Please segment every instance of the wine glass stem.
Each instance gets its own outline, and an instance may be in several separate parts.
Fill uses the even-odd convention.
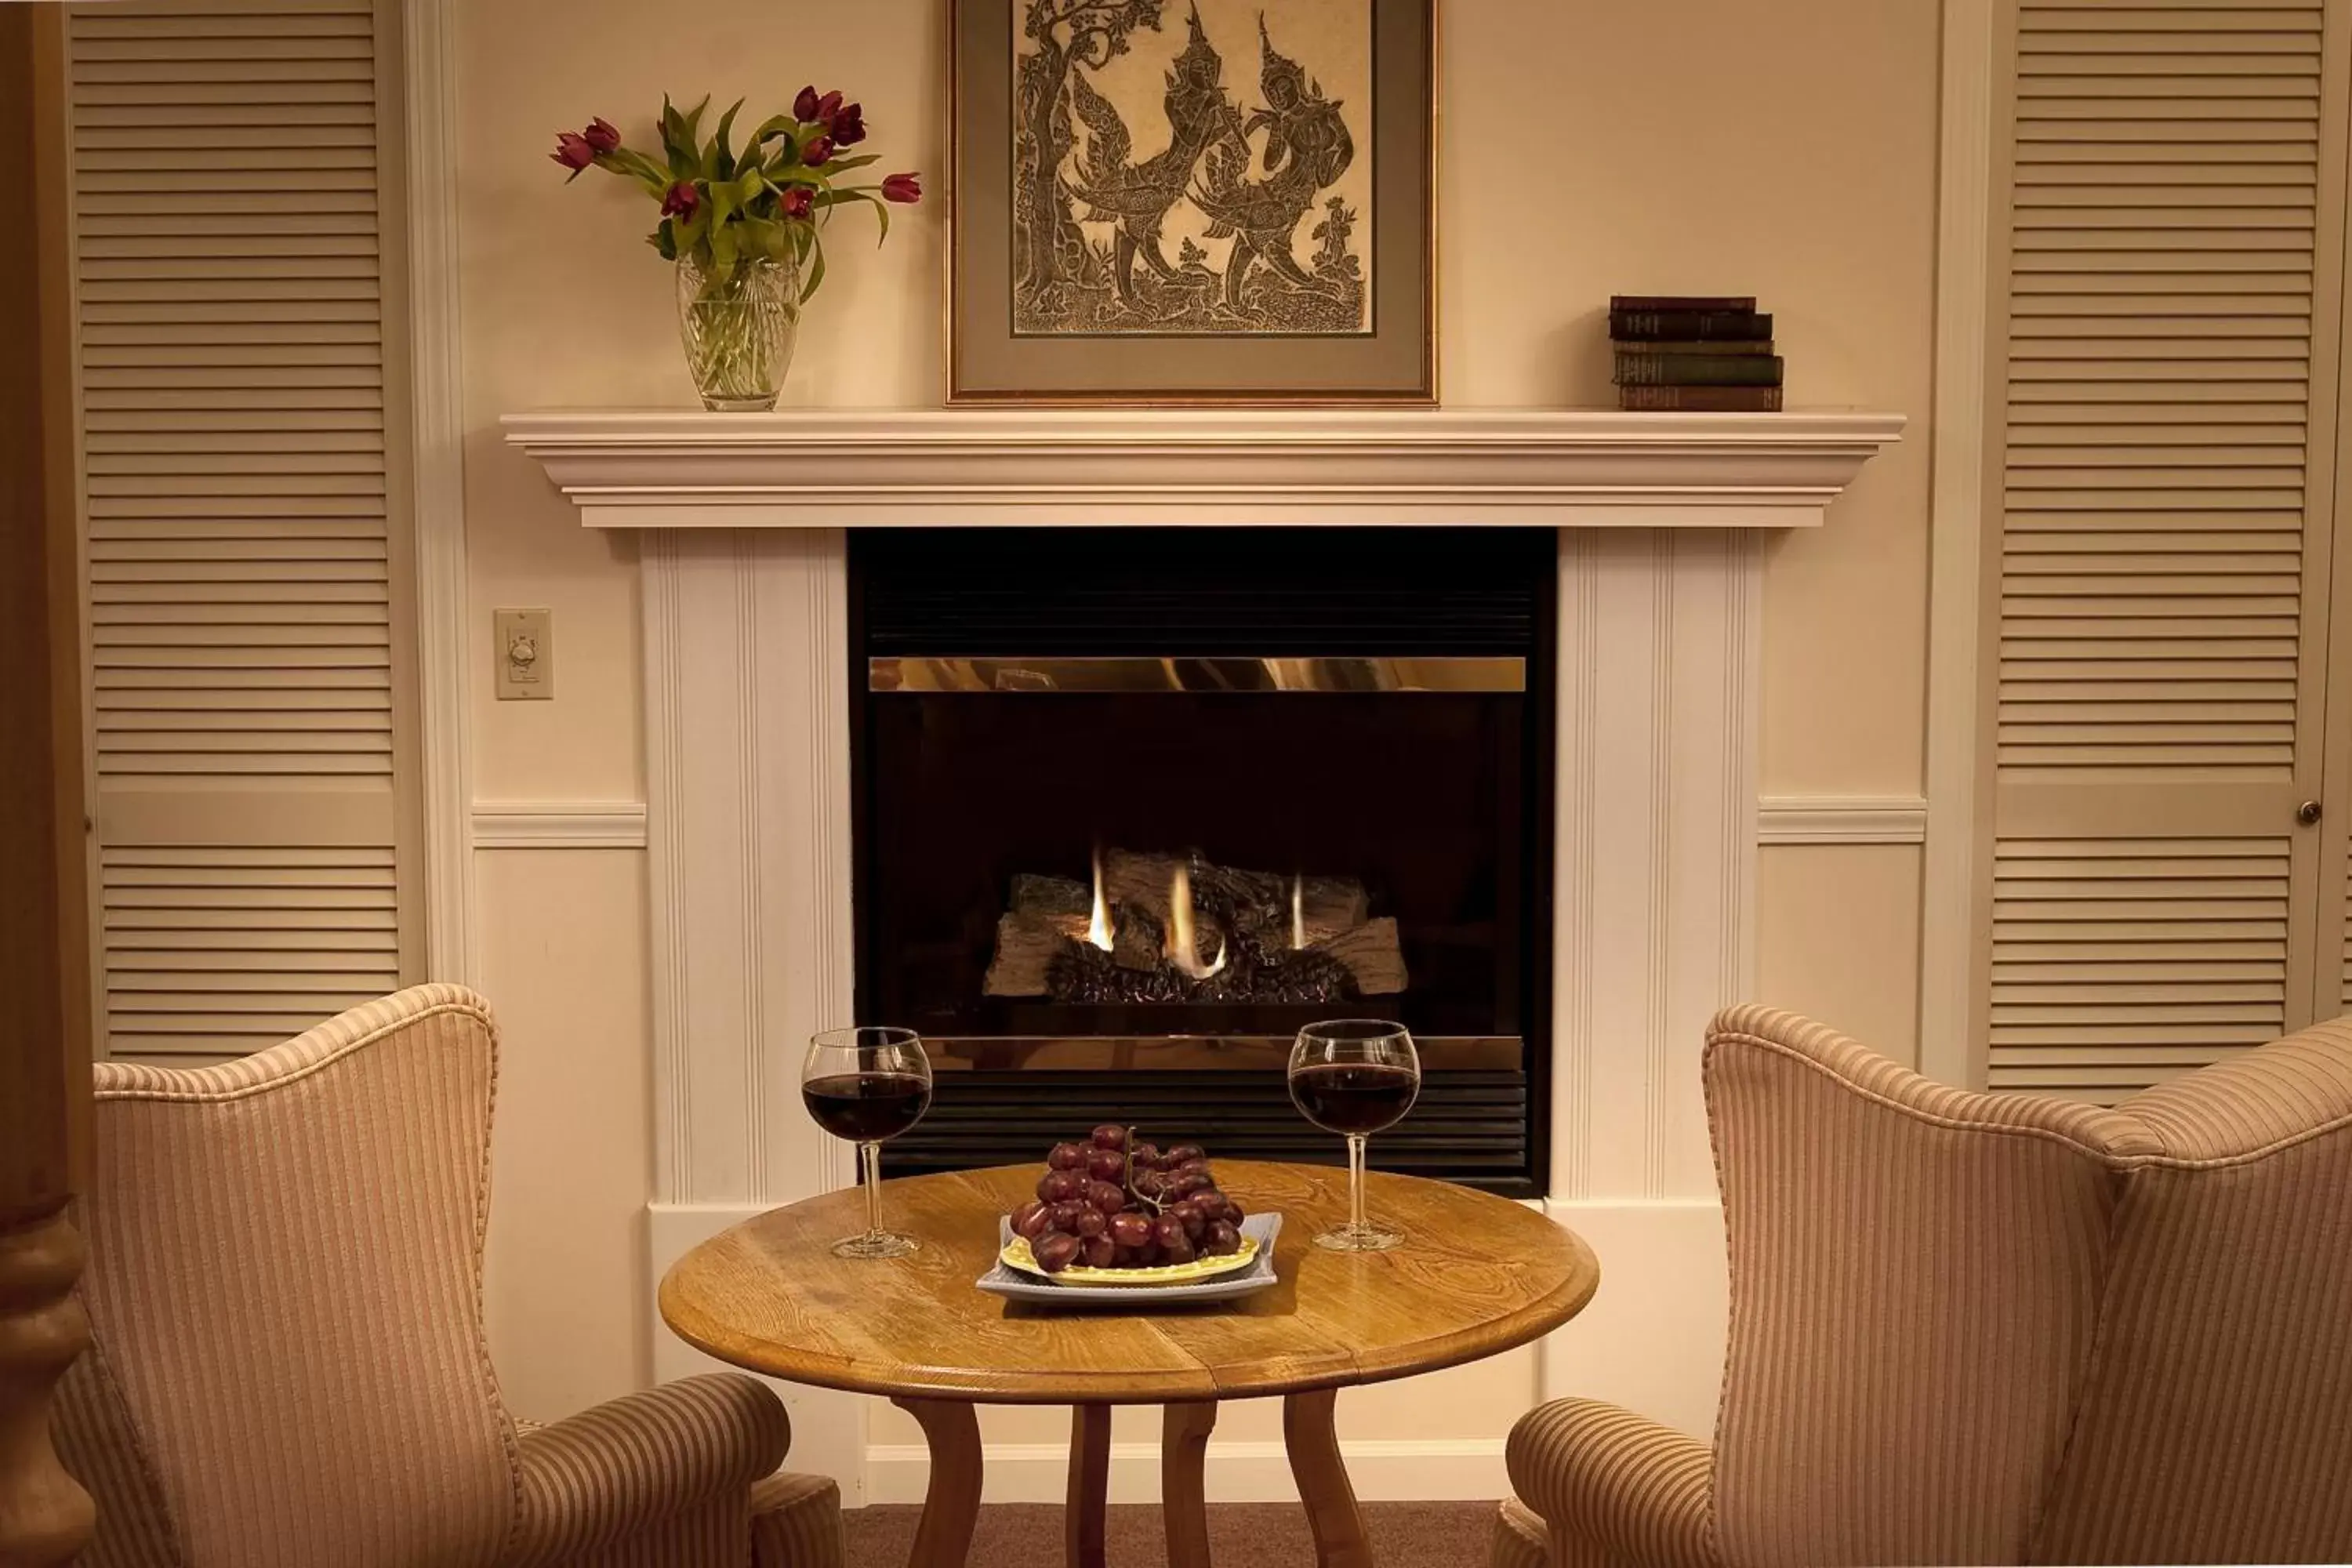
[[[1351,1228],[1360,1231],[1367,1227],[1364,1192],[1367,1139],[1361,1135],[1349,1135],[1347,1139],[1349,1165]]]
[[[877,1142],[864,1142],[859,1144],[862,1178],[866,1190],[869,1237],[879,1237],[883,1232],[880,1190],[880,1144]]]

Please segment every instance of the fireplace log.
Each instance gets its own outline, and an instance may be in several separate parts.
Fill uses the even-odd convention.
[[[1310,946],[1306,952],[1329,956],[1346,967],[1353,976],[1360,994],[1369,996],[1402,994],[1407,987],[1407,973],[1402,957],[1397,921],[1391,917],[1382,917],[1363,922]]]
[[[1120,969],[1145,973],[1157,968],[1165,961],[1165,936],[1162,927],[1147,911],[1130,906],[1115,908],[1113,961]]]
[[[1053,961],[1073,945],[1069,937],[1046,915],[1013,910],[1002,915],[998,923],[994,955],[983,980],[982,994],[993,996],[1035,996],[1048,994]]]
[[[1086,921],[1091,914],[1091,892],[1087,884],[1074,879],[1028,873],[1017,873],[1011,881],[1011,909],[1022,913],[1073,915]]]

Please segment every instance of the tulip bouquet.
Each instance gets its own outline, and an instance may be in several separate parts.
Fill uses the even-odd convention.
[[[877,163],[876,155],[851,153],[867,135],[861,106],[810,86],[799,91],[790,111],[761,122],[739,151],[731,140],[741,100],[726,110],[707,141],[699,130],[709,100],[682,113],[666,97],[659,122],[660,156],[628,148],[614,126],[599,117],[580,132],[562,132],[551,158],[577,176],[592,166],[635,180],[659,204],[660,220],[646,242],[677,265],[682,335],[704,403],[714,409],[770,408],[789,361],[802,304],[814,294],[826,274],[822,233],[835,208],[847,202],[871,205],[887,238],[889,204],[915,204],[922,195],[916,174],[894,174],[873,184],[843,184],[842,178]]]

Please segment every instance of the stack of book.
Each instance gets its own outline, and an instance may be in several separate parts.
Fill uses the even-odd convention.
[[[1610,324],[1614,353],[1614,380],[1622,410],[1778,411],[1782,407],[1782,360],[1774,353],[1771,314],[1758,312],[1756,297],[1614,296],[1611,301]]]

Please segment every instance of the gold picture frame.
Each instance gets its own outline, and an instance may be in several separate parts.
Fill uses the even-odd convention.
[[[1438,400],[1436,156],[1439,144],[1437,0],[950,0],[950,177],[946,301],[948,402],[959,405],[1434,405]],[[1360,6],[1362,43],[1356,54],[1314,47],[1346,5]],[[1050,186],[1037,177],[1038,125],[1057,126]],[[1072,26],[1124,16],[1127,26],[1067,48]],[[1044,60],[1030,31],[1042,15],[1058,56]],[[1055,121],[1034,113],[1051,79]],[[1016,128],[1016,100],[1026,91],[1032,114]]]

